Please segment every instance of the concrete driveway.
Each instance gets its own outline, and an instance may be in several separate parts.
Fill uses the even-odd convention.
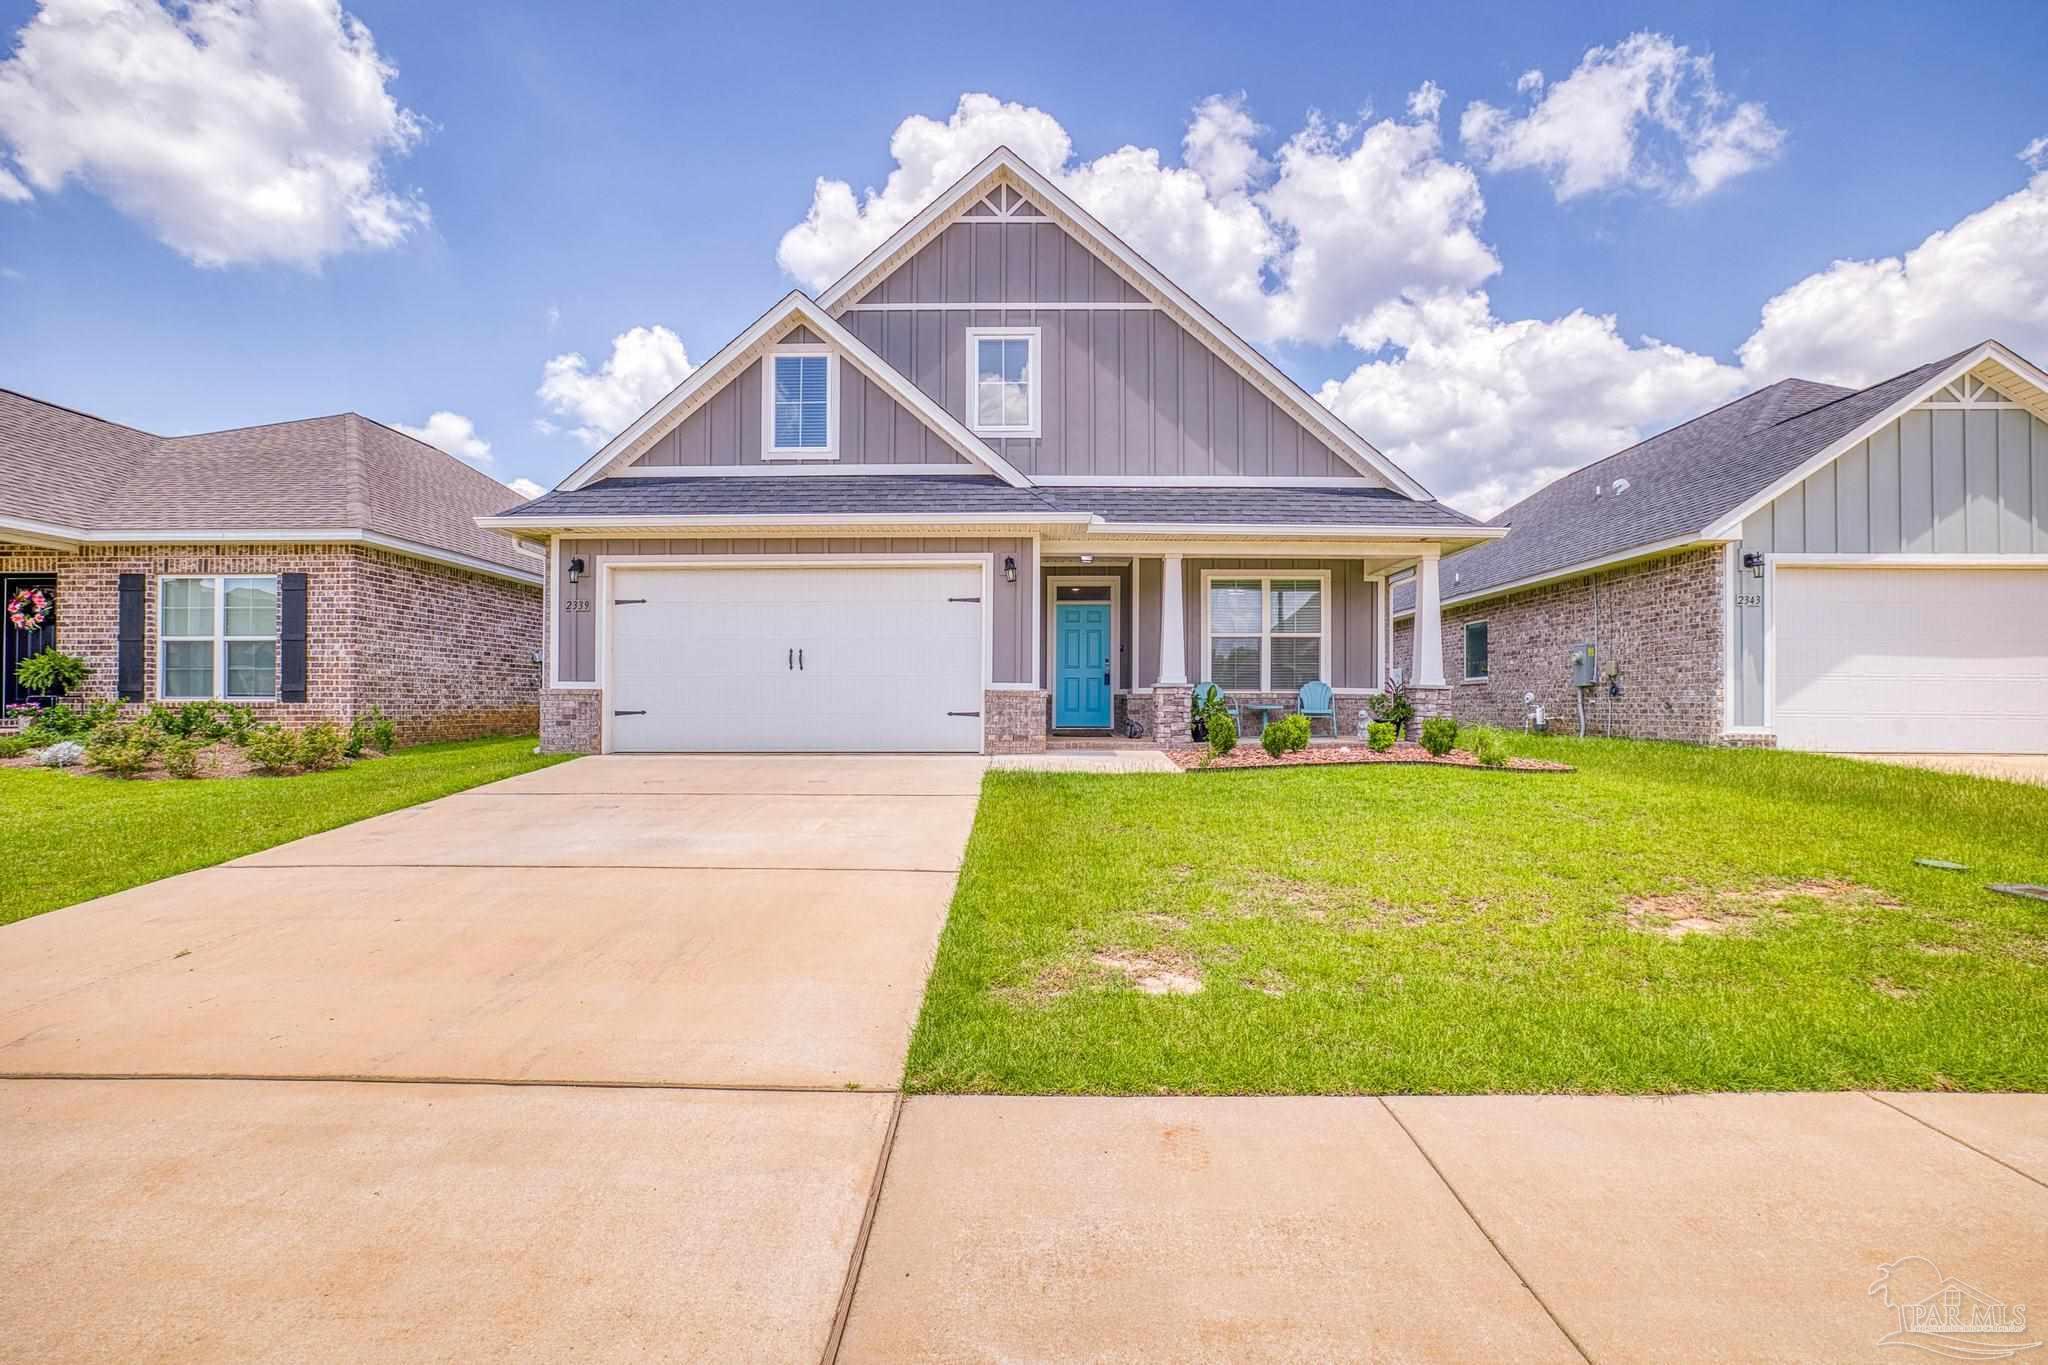
[[[893,1089],[973,816],[982,763],[976,758],[697,758],[580,759],[0,930],[0,1228],[0,1360],[614,1359],[817,1360],[832,1331],[896,1106]]]

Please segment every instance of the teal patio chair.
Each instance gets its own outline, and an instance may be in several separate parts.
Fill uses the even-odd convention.
[[[1297,708],[1299,713],[1310,718],[1311,728],[1315,719],[1321,718],[1329,721],[1333,738],[1337,733],[1337,724],[1334,708],[1333,691],[1327,683],[1318,680],[1306,683],[1300,688]]]

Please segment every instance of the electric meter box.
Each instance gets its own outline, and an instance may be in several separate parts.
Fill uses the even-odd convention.
[[[1581,644],[1574,647],[1571,654],[1571,663],[1574,687],[1590,687],[1598,684],[1598,671],[1595,655],[1595,647],[1591,644]]]

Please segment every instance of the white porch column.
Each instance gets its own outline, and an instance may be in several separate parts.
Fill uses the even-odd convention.
[[[1187,685],[1186,667],[1183,559],[1178,553],[1163,556],[1163,568],[1158,686],[1179,687]]]
[[[1417,568],[1410,683],[1423,687],[1444,687],[1442,655],[1442,633],[1438,550],[1432,545],[1426,548]]]

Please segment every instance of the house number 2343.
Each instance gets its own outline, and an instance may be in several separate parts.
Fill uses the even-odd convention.
[[[1735,605],[1739,608],[1756,608],[1762,606],[1763,596],[1759,591],[1750,593],[1736,593],[1735,598]]]

